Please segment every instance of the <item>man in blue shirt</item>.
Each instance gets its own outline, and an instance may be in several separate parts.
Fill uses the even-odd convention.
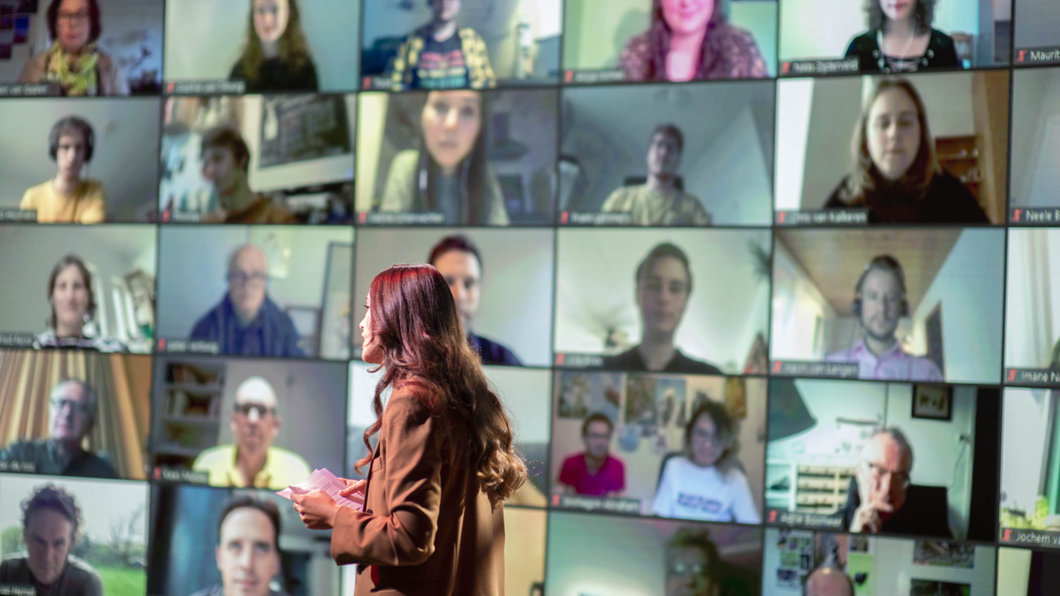
[[[279,357],[305,357],[304,353],[298,345],[298,334],[291,318],[269,299],[266,292],[267,264],[265,255],[259,247],[249,244],[237,249],[230,257],[227,276],[228,292],[220,303],[208,312],[195,324],[190,339],[218,342],[221,353],[254,356]]]

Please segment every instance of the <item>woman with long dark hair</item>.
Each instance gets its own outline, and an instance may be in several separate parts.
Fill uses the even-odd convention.
[[[338,564],[357,564],[356,596],[372,594],[451,596],[500,594],[503,590],[503,502],[527,481],[526,465],[513,449],[513,431],[500,400],[490,387],[478,357],[465,336],[448,284],[438,270],[428,265],[397,265],[382,272],[372,280],[361,324],[362,358],[384,370],[372,403],[378,420],[365,431],[364,441],[371,453],[356,464],[369,467],[366,481],[348,482],[343,494],[364,493],[364,511],[340,506],[322,491],[293,497],[296,510],[309,529],[332,529],[331,554]],[[383,407],[385,392],[391,392]],[[370,440],[378,432],[374,446]]]
[[[487,159],[484,127],[485,107],[482,95],[472,89],[430,92],[421,115],[421,134],[419,147],[399,152],[391,162],[384,194],[380,207],[381,211],[404,212],[434,212],[442,214],[446,225],[508,225],[509,221],[497,173]]]
[[[961,66],[953,38],[932,27],[936,0],[866,0],[865,8],[868,18],[869,30],[852,39],[844,56],[858,58],[860,72],[880,72],[891,73],[910,72],[932,68],[955,68]]]
[[[619,67],[625,70],[627,81],[667,81],[680,82],[694,80],[743,78],[763,78],[769,76],[765,62],[751,34],[729,24],[720,4],[723,0],[653,0],[651,23],[648,31],[630,40],[621,54]]]
[[[48,279],[47,296],[51,311],[47,324],[47,330],[35,337],[34,349],[51,348],[71,348],[97,350],[105,352],[124,352],[128,350],[123,343],[117,340],[101,336],[95,322],[97,307],[92,285],[92,275],[84,261],[79,256],[70,254],[60,259],[52,269]]]
[[[230,79],[245,81],[246,92],[277,91],[314,91],[318,89],[317,74],[301,24],[300,13],[297,0],[252,0],[248,20],[248,28],[243,52],[229,75]]]
[[[879,82],[864,105],[852,139],[852,170],[833,192],[825,204],[825,208],[866,208],[870,223],[989,223],[988,218],[976,198],[959,179],[945,171],[938,163],[923,103],[912,83],[902,79],[884,79]]]

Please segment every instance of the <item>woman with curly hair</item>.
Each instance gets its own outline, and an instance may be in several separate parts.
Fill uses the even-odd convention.
[[[854,38],[846,51],[846,58],[858,57],[860,72],[882,72],[889,73],[912,72],[932,68],[958,68],[962,65],[957,55],[954,40],[944,33],[932,27],[936,0],[867,0],[866,7],[870,30]]]
[[[653,0],[650,28],[646,32],[630,40],[622,52],[619,65],[625,72],[628,81],[666,81],[681,82],[695,80],[748,78],[763,78],[769,76],[765,62],[751,34],[729,24],[719,5],[722,0]]]
[[[316,91],[318,87],[317,75],[301,25],[300,12],[296,0],[253,0],[249,9],[247,38],[242,54],[229,75],[229,79],[245,81],[246,92],[279,91]]]

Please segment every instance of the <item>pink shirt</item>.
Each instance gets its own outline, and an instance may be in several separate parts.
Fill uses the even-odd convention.
[[[892,348],[878,357],[866,347],[864,340],[859,340],[850,350],[828,354],[824,359],[829,362],[838,362],[857,363],[859,367],[859,379],[917,381],[943,381],[944,377],[934,362],[924,357],[912,356],[901,350],[900,344],[896,342]]]
[[[621,491],[625,488],[623,463],[616,458],[608,456],[600,470],[595,474],[590,474],[587,468],[585,454],[581,453],[565,458],[559,477],[560,482],[572,487],[577,494],[589,496],[604,496],[608,493]]]

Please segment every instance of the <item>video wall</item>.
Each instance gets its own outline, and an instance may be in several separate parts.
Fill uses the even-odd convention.
[[[379,371],[361,361],[358,323],[372,277],[394,263],[431,263],[449,282],[465,330],[512,420],[531,478],[505,505],[505,593],[544,596],[1041,596],[1060,593],[1060,27],[1054,0],[0,0],[0,594],[213,595],[226,594],[353,595],[357,573],[331,561],[328,532],[308,530],[278,491],[320,469],[357,479]]]

